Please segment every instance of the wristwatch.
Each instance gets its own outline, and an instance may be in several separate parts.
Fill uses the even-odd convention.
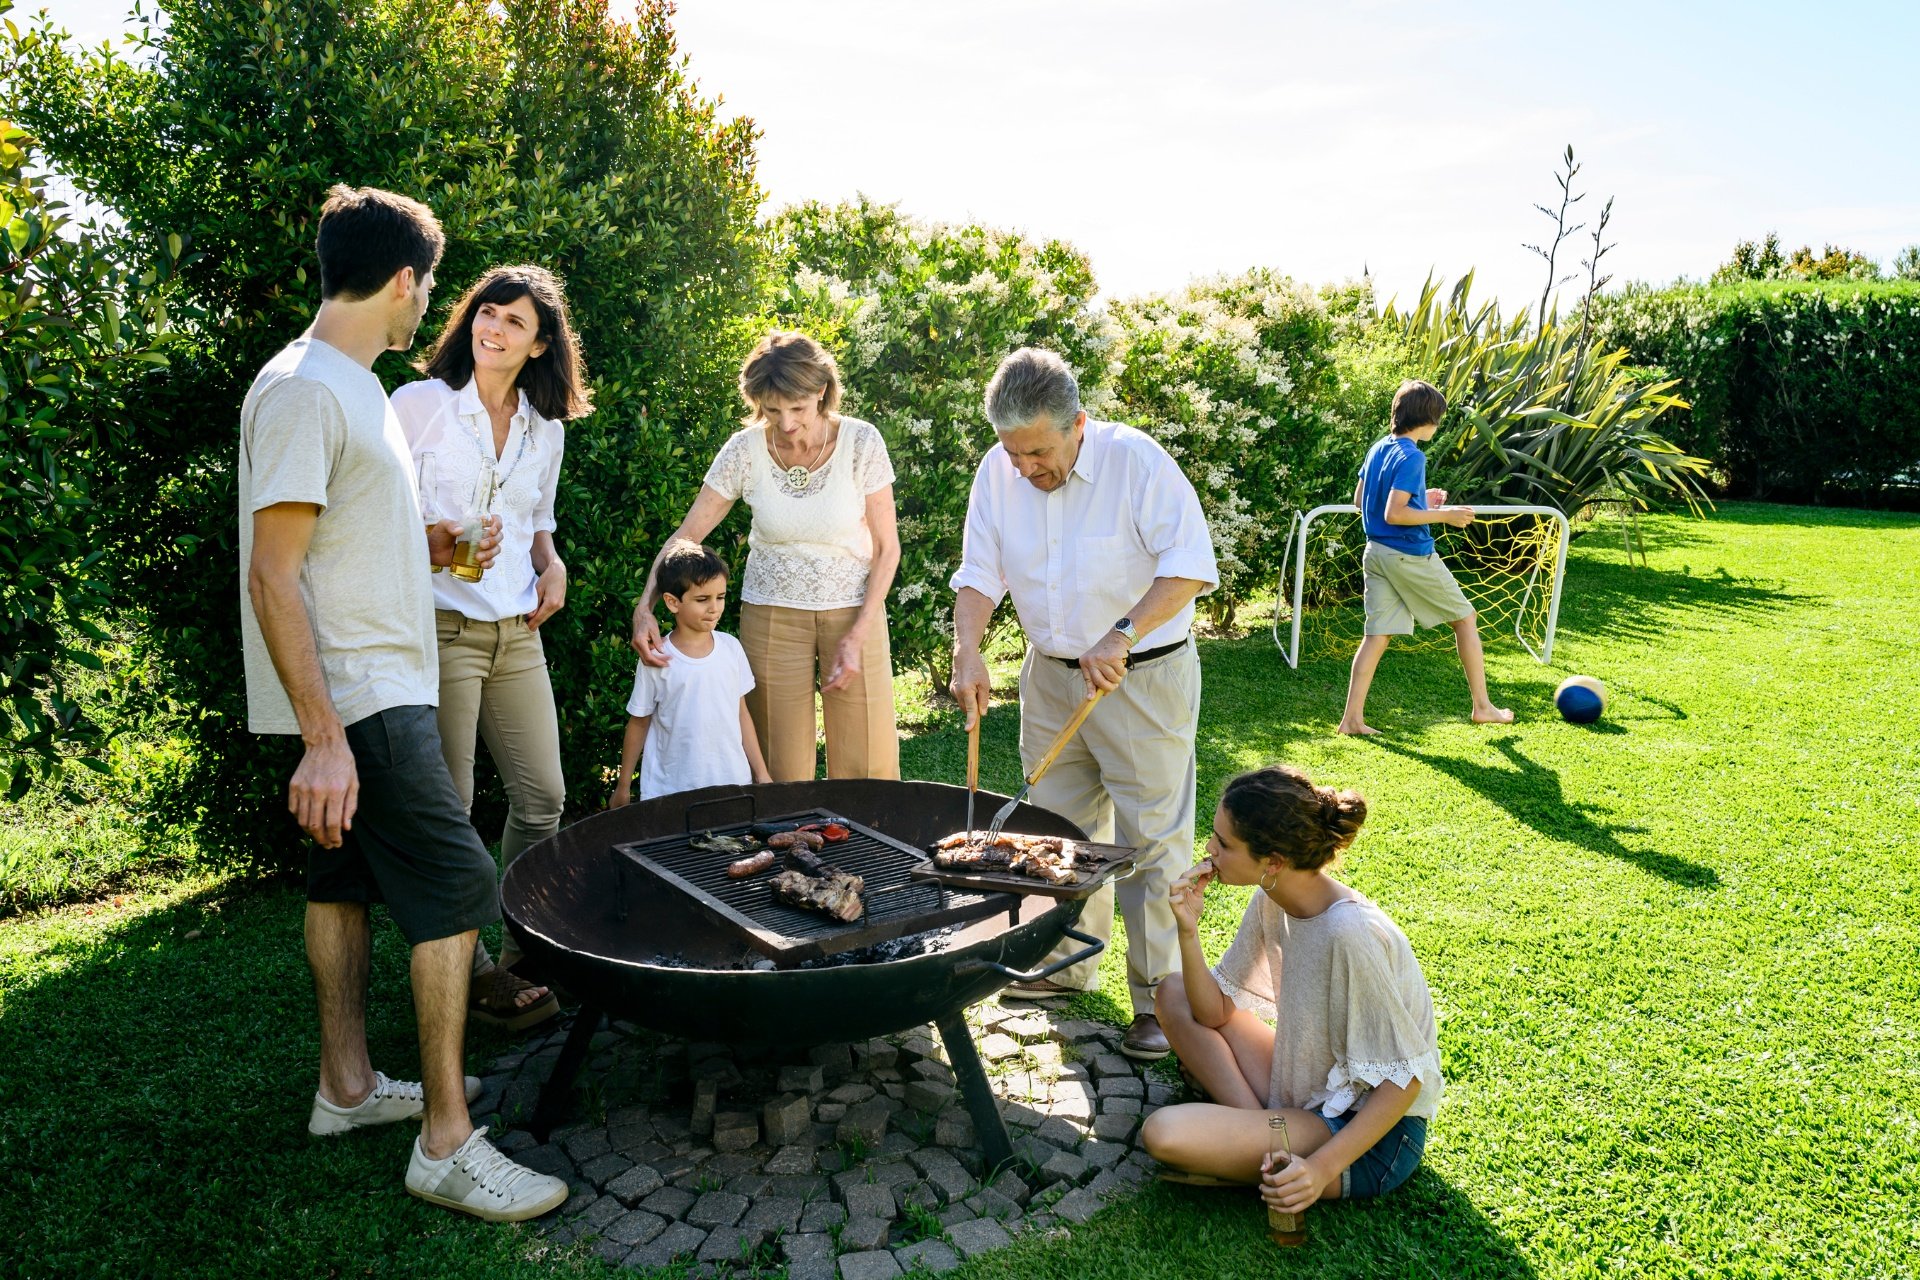
[[[1118,631],[1125,636],[1130,645],[1137,643],[1139,638],[1139,633],[1131,618],[1123,618],[1114,624],[1114,630]]]

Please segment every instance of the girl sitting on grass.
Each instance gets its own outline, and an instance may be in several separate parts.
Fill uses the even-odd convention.
[[[1356,835],[1366,816],[1366,803],[1357,793],[1316,786],[1296,767],[1275,765],[1237,776],[1227,784],[1214,818],[1207,858],[1177,880],[1169,894],[1179,933],[1183,970],[1158,985],[1155,1010],[1187,1077],[1214,1101],[1170,1106],[1148,1117],[1141,1137],[1149,1153],[1173,1168],[1168,1179],[1207,1185],[1258,1184],[1268,1206],[1296,1213],[1323,1199],[1376,1196],[1395,1189],[1417,1168],[1443,1089],[1433,1008],[1426,981],[1404,934],[1377,905],[1328,874],[1327,868]],[[1258,885],[1234,941],[1210,971],[1197,934],[1205,889],[1215,879],[1230,885]],[[1277,1110],[1285,1117],[1294,1158],[1274,1166],[1268,1118]]]

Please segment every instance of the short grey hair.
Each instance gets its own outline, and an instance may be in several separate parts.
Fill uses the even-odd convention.
[[[1058,431],[1070,431],[1081,408],[1076,376],[1058,354],[1041,348],[1026,347],[1009,354],[1001,363],[985,390],[984,405],[986,416],[996,432],[1014,431],[1028,426],[1044,415]]]

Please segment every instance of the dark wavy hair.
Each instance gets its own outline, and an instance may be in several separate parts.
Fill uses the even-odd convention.
[[[1236,833],[1256,857],[1278,860],[1298,870],[1315,870],[1328,864],[1353,841],[1368,814],[1366,801],[1355,791],[1314,785],[1306,773],[1292,765],[1276,764],[1236,776],[1228,782],[1220,800]]]
[[[451,318],[417,368],[427,376],[441,379],[455,389],[464,388],[473,376],[472,327],[483,305],[505,305],[523,298],[531,299],[539,320],[539,339],[547,345],[543,353],[526,361],[515,382],[525,392],[534,409],[549,420],[564,421],[584,416],[592,410],[583,356],[572,329],[562,280],[547,269],[529,264],[489,268],[455,303]]]
[[[720,577],[728,576],[728,565],[719,555],[704,545],[683,539],[671,542],[664,551],[656,570],[655,582],[658,592],[684,598],[689,590]]]

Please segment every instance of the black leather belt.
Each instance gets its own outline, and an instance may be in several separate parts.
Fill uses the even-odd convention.
[[[1179,641],[1148,650],[1129,653],[1125,660],[1125,665],[1128,669],[1174,653],[1187,646],[1189,637],[1183,637]],[[1079,658],[1053,657],[1053,660],[1069,667],[1079,668]]]

